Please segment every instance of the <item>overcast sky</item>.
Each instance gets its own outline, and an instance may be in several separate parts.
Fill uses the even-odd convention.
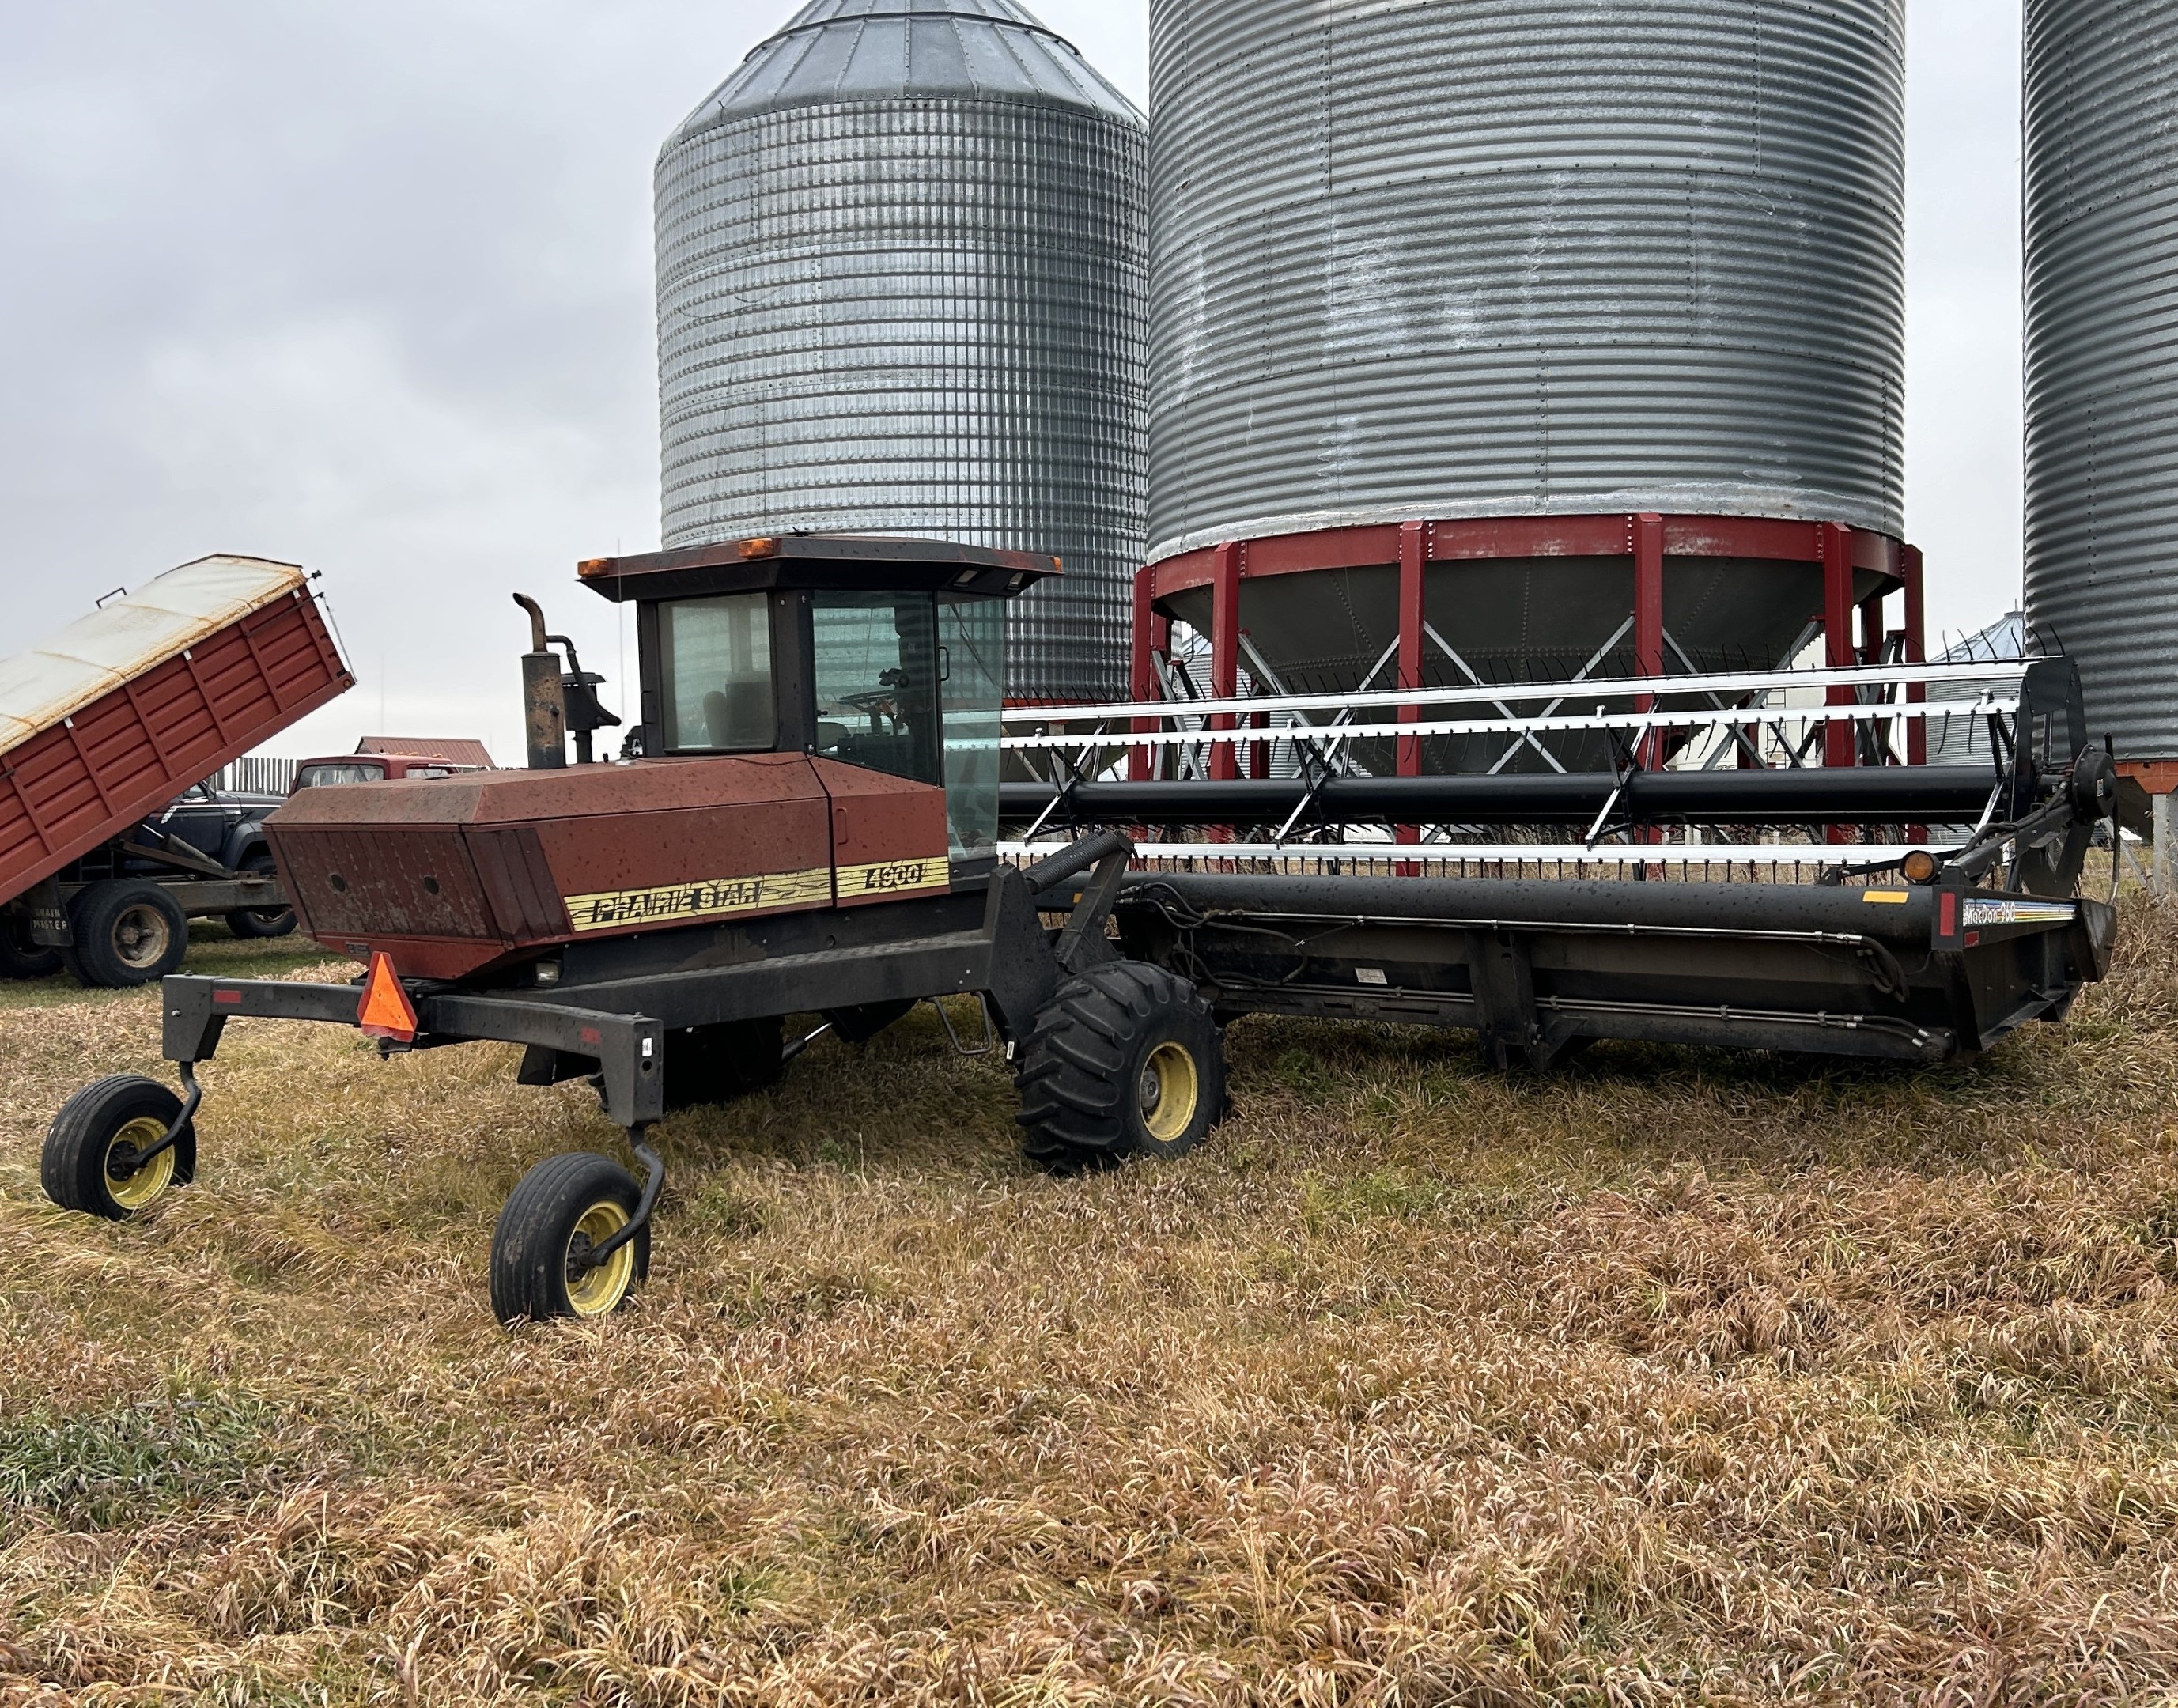
[[[518,762],[517,588],[537,594],[616,686],[626,678],[616,613],[569,584],[579,558],[655,547],[658,527],[650,167],[665,134],[798,5],[790,0],[380,0],[367,8],[285,0],[0,0],[0,656],[31,644],[112,589],[215,550],[281,557],[319,569],[363,686],[273,750],[343,751],[362,733],[483,735]],[[1934,622],[1965,629],[2008,610],[2019,582],[2018,0],[1913,0],[1911,529],[1929,555]],[[1140,102],[1147,84],[1143,0],[1043,0],[1037,10]]]

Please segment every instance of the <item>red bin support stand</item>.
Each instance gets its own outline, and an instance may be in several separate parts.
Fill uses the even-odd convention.
[[[1837,668],[1881,662],[1891,647],[1905,663],[1926,663],[1925,602],[1922,554],[1896,539],[1837,523],[1760,518],[1623,513],[1578,517],[1475,518],[1372,524],[1221,544],[1168,558],[1139,572],[1134,597],[1133,687],[1138,702],[1161,698],[1157,658],[1169,659],[1174,597],[1209,592],[1211,693],[1220,699],[1237,697],[1248,586],[1278,576],[1381,567],[1397,573],[1398,608],[1398,682],[1404,690],[1425,687],[1428,633],[1426,580],[1432,564],[1557,558],[1619,558],[1629,565],[1636,673],[1667,681],[1666,600],[1669,564],[1675,559],[1712,558],[1814,567],[1820,571],[1821,606],[1810,614],[1824,634],[1825,663]],[[1820,747],[1825,765],[1849,768],[1863,762],[1861,731],[1853,720],[1841,719],[1829,725]],[[1240,746],[1224,742],[1211,750],[1212,776],[1233,780],[1244,773]],[[1395,744],[1399,775],[1421,775],[1424,747],[1420,736],[1401,736]],[[1129,776],[1147,781],[1164,772],[1159,755],[1142,747],[1130,751]],[[1661,765],[1671,750],[1666,731],[1644,736],[1638,754],[1644,766]],[[1906,764],[1927,763],[1927,727],[1916,720],[1907,736]],[[1885,612],[1891,595],[1903,594],[1903,630],[1887,631]],[[1825,696],[1833,708],[1855,705],[1855,690],[1839,687]],[[1253,747],[1248,769],[1260,772],[1266,750]],[[1400,724],[1420,722],[1418,708],[1400,709]],[[1212,728],[1230,731],[1238,720],[1220,714]],[[1419,839],[1413,827],[1399,828],[1401,842]],[[1926,688],[1915,687],[1906,698],[1924,703]],[[1656,702],[1644,694],[1638,703],[1645,712]]]

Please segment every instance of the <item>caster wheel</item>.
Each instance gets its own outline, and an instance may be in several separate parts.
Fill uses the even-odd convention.
[[[627,1170],[604,1156],[572,1152],[550,1158],[534,1168],[514,1189],[497,1220],[490,1255],[490,1284],[494,1311],[501,1322],[605,1317],[621,1308],[648,1271],[649,1230],[647,1227],[599,1264],[592,1262],[589,1254],[632,1223],[642,1196],[638,1183]]]
[[[194,1179],[196,1158],[194,1128],[185,1129],[176,1144],[140,1166],[135,1158],[156,1145],[181,1112],[182,1100],[164,1084],[136,1076],[106,1078],[75,1095],[56,1116],[44,1143],[41,1177],[47,1196],[58,1207],[113,1220],[127,1219],[144,1213],[172,1188]]]

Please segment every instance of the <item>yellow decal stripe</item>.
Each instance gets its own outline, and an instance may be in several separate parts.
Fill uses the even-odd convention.
[[[1871,890],[1864,893],[1864,905],[1909,906],[1913,898],[1910,892],[1874,890]]]
[[[1966,922],[1969,926],[2071,923],[2077,916],[2077,906],[2068,903],[2041,903],[2005,901],[1968,901],[1965,907]]]
[[[811,907],[830,906],[833,897],[831,873],[827,868],[807,871],[691,882],[651,889],[564,897],[575,931],[579,933],[655,923],[679,923],[795,906]]]
[[[838,894],[842,904],[864,900],[914,895],[949,890],[949,864],[946,855],[838,868]]]

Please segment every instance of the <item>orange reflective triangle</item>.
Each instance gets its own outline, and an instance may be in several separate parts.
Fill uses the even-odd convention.
[[[388,955],[381,951],[374,955],[358,1012],[360,1026],[365,1036],[402,1043],[413,1043],[419,1029],[419,1020]]]

